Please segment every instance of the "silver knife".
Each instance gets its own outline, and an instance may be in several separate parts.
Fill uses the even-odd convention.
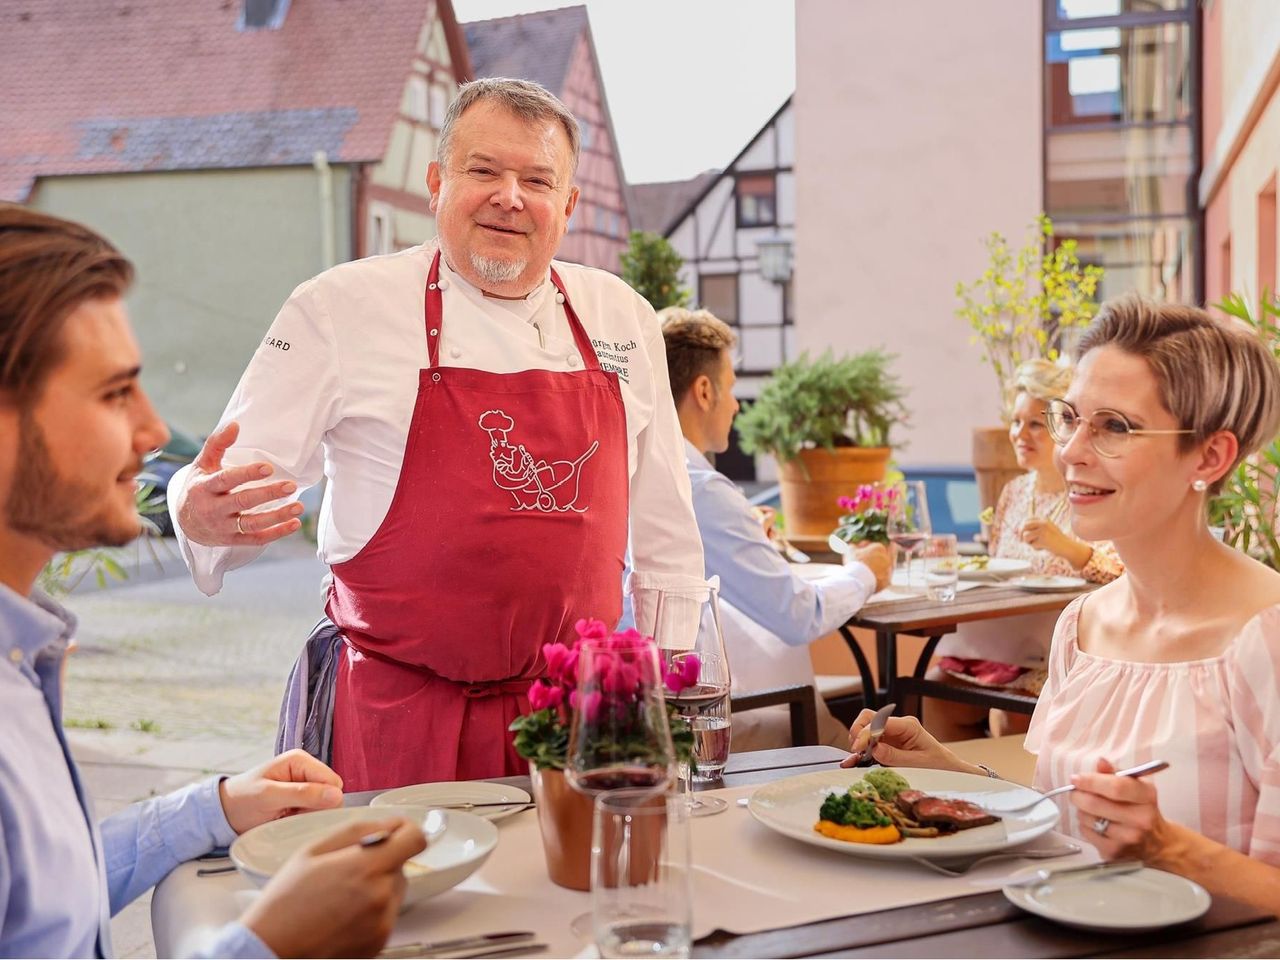
[[[1137,859],[1092,864],[1057,870],[1041,869],[1026,877],[1003,885],[1007,887],[1025,888],[1038,886],[1061,879],[1077,880],[1100,876],[1122,875],[1135,872],[1144,868],[1145,864]]]
[[[386,948],[377,955],[383,960],[449,954],[453,956],[479,956],[493,952],[503,952],[519,949],[532,949],[543,946],[530,943],[537,935],[532,931],[515,931],[511,932],[478,935],[431,942],[411,942]]]
[[[872,755],[874,748],[881,737],[888,720],[893,714],[896,708],[896,703],[888,703],[877,710],[869,725],[869,739],[865,749],[860,753],[852,753],[840,762],[840,766],[844,768],[859,766],[870,766],[876,763]]]

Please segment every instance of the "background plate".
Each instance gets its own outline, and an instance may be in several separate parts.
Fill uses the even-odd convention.
[[[994,578],[1004,578],[1026,573],[1032,569],[1030,561],[1010,558],[993,557],[989,559],[985,566],[977,569],[966,569],[963,565],[958,573],[959,578],[965,580],[984,580],[988,581]]]
[[[821,805],[827,794],[843,791],[872,768],[856,769],[835,769],[788,778],[761,786],[750,798],[749,810],[758,822],[780,833],[806,843],[863,858],[898,860],[917,858],[942,859],[983,854],[1021,845],[1054,829],[1060,813],[1053,800],[1045,800],[1026,812],[1007,815],[998,823],[932,839],[910,838],[892,845],[872,845],[846,842],[824,837],[814,831]],[[992,778],[941,770],[894,768],[915,788],[937,795],[967,799],[985,805],[1012,807],[1035,798],[1036,792],[1019,785]]]
[[[490,820],[499,820],[518,812],[533,799],[524,789],[508,785],[479,781],[469,782],[442,782],[413,785],[395,789],[378,795],[371,802],[370,806],[403,805],[427,807],[466,803],[487,803],[510,801],[511,806],[487,807],[465,811]]]
[[[1035,592],[1057,592],[1082,589],[1087,585],[1087,581],[1079,577],[1047,575],[1035,575],[1014,578],[1008,581],[1009,585],[1024,590]]]

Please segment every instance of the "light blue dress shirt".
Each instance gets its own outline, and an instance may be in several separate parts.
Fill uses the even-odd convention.
[[[686,463],[691,481],[695,516],[703,542],[707,576],[719,576],[721,585],[720,595],[750,619],[790,646],[803,646],[835,630],[849,619],[875,590],[875,575],[862,563],[851,563],[818,580],[807,580],[794,574],[787,562],[771,544],[751,510],[750,504],[736,485],[712,466],[705,456],[686,440]]]
[[[216,778],[128,807],[98,825],[61,729],[61,670],[75,622],[71,614],[38,591],[29,600],[0,584],[0,846],[0,957],[103,957],[111,955],[109,918],[160,880],[177,865],[230,842],[235,836],[223,813]],[[241,923],[228,924],[209,945],[208,957],[272,957],[270,949]]]

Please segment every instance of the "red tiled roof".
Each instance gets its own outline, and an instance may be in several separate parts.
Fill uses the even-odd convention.
[[[0,199],[25,201],[36,176],[94,173],[309,164],[315,150],[325,150],[332,162],[378,161],[383,156],[423,24],[438,2],[454,47],[462,48],[449,0],[293,0],[283,25],[276,30],[237,31],[241,0],[8,0],[0,10]],[[467,73],[466,50],[454,55],[455,73]]]

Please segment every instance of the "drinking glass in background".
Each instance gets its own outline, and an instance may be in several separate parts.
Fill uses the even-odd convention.
[[[691,952],[692,898],[689,823],[687,808],[680,797],[649,790],[622,789],[600,794],[594,803],[592,855],[592,919],[595,943],[602,958],[648,958],[689,957]]]
[[[667,701],[690,726],[695,738],[695,751],[700,741],[715,775],[704,777],[692,776],[686,764],[680,764],[679,773],[691,816],[704,816],[724,811],[728,806],[722,798],[699,798],[691,792],[694,779],[717,780],[729,749],[728,700],[731,686],[730,667],[724,646],[718,603],[719,578],[713,577],[702,585],[655,588],[634,582],[628,583],[638,631],[652,635],[658,646],[664,673],[664,695]],[[704,757],[695,753],[695,766],[700,767]]]
[[[578,683],[567,752],[566,777],[571,786],[583,793],[592,794],[620,788],[660,788],[670,783],[674,772],[675,756],[663,695],[665,689],[656,646],[647,637],[624,641],[616,637],[584,641],[579,648]]]
[[[694,739],[693,750],[695,768],[692,772],[692,781],[702,783],[719,781],[730,755],[731,739],[731,713],[729,699],[726,695],[715,703],[701,709],[690,721]],[[694,803],[704,802],[695,799]]]
[[[955,599],[958,580],[959,560],[957,539],[954,534],[943,534],[929,537],[922,546],[924,581],[928,595],[931,600],[949,602]]]
[[[913,584],[912,575],[912,564],[916,551],[932,533],[932,529],[924,481],[905,481],[899,485],[900,493],[896,510],[890,514],[887,525],[889,539],[904,556],[906,569],[905,586],[910,590]]]

